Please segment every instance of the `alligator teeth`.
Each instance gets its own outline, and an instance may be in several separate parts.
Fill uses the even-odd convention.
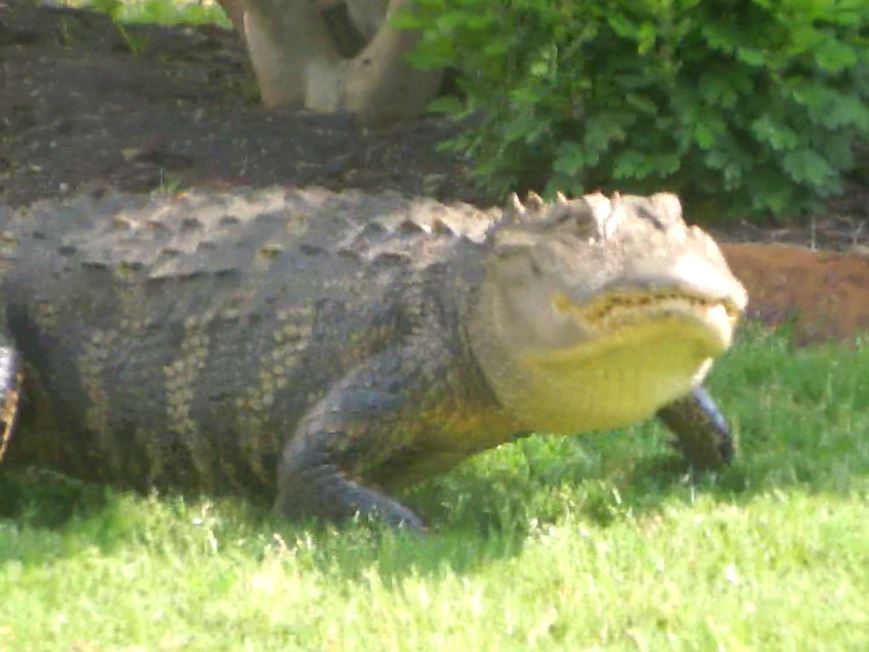
[[[565,295],[559,295],[552,302],[559,312],[578,311],[582,317],[592,323],[600,322],[609,319],[618,312],[628,312],[636,308],[642,309],[657,308],[664,310],[670,309],[674,311],[686,305],[700,309],[721,306],[729,318],[734,320],[738,318],[741,312],[734,302],[728,299],[715,299],[682,293],[675,292],[660,292],[649,294],[625,294],[611,295],[603,299],[584,306],[577,306]]]

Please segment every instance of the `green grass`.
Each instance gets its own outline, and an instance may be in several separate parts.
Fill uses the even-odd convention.
[[[728,470],[691,481],[656,424],[572,440],[537,437],[494,450],[404,495],[405,500],[427,516],[436,530],[424,537],[390,533],[364,523],[333,528],[285,524],[263,506],[243,501],[144,497],[71,482],[39,472],[4,474],[0,500],[0,650],[808,650],[869,650],[869,347],[791,349],[785,338],[749,335],[718,366],[710,383],[732,420],[742,446],[737,463]]]
[[[91,9],[111,14],[116,21],[124,23],[155,23],[167,25],[182,24],[216,24],[226,28],[232,27],[229,19],[215,0],[62,0],[63,4],[71,7]]]

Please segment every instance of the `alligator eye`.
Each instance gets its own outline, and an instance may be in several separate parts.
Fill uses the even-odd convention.
[[[659,216],[644,206],[638,206],[637,212],[640,217],[650,222],[659,230],[664,231],[666,230],[666,226]]]

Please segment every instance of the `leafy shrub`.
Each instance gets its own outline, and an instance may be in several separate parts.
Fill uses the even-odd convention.
[[[869,134],[869,20],[867,0],[617,0],[612,2],[572,0],[415,0],[414,9],[396,17],[396,25],[424,30],[422,40],[411,60],[422,68],[456,68],[462,96],[439,99],[435,107],[457,118],[479,116],[446,146],[472,154],[482,187],[498,195],[516,187],[575,193],[609,187],[639,192],[671,188],[696,205],[711,202],[717,213],[781,213],[797,211],[842,189],[842,174],[855,166],[853,146]]]

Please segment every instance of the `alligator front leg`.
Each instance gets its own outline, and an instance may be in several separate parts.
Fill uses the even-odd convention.
[[[425,432],[420,417],[427,403],[438,394],[444,354],[430,345],[423,348],[406,347],[381,353],[349,374],[307,413],[299,424],[293,437],[285,446],[279,468],[277,510],[289,518],[312,516],[333,521],[359,515],[372,515],[391,525],[418,530],[424,528],[422,520],[409,509],[381,490],[367,483],[366,478],[383,467],[402,459],[415,449],[414,440]]]
[[[679,446],[690,463],[695,467],[705,469],[719,467],[730,463],[734,456],[734,444],[726,420],[705,388],[699,387],[686,396],[662,408],[657,415],[670,430],[676,435]]]

